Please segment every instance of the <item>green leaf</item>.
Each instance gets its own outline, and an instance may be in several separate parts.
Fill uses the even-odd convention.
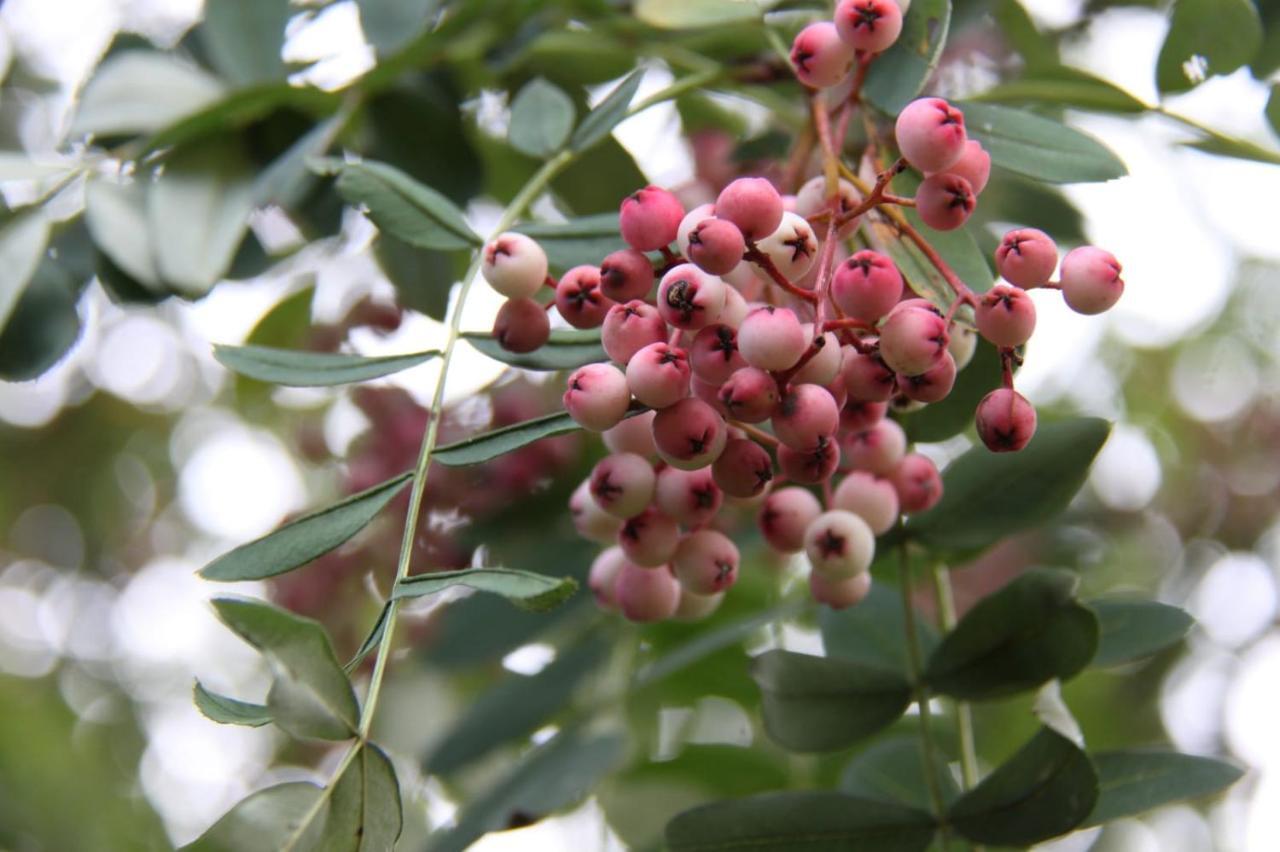
[[[1265,148],[1252,142],[1225,135],[1206,128],[1199,128],[1207,135],[1202,139],[1181,144],[1206,153],[1274,165],[1280,164],[1280,152]]]
[[[17,308],[32,278],[41,264],[49,236],[49,225],[39,210],[29,210],[10,216],[6,221],[0,220],[0,267],[5,271],[0,280],[0,329],[4,329]]]
[[[98,68],[83,90],[69,132],[74,136],[93,134],[106,137],[153,133],[219,100],[225,92],[224,84],[215,77],[169,54],[152,51],[126,51],[108,57]]]
[[[976,446],[951,463],[943,473],[944,497],[930,510],[910,519],[907,526],[908,535],[932,548],[953,553],[974,553],[1013,533],[1041,525],[1063,511],[1087,478],[1091,463],[1109,435],[1110,423],[1092,417],[1040,424],[1034,439],[1021,452],[997,454]]]
[[[534,676],[507,674],[493,687],[471,702],[456,724],[447,730],[423,761],[423,771],[435,775],[446,775],[454,773],[516,738],[526,737],[545,724],[570,701],[583,682],[607,657],[607,646],[600,641],[589,641],[561,651],[553,661]]]
[[[664,29],[686,29],[717,26],[746,21],[759,21],[763,12],[755,0],[638,0],[632,7],[636,17],[647,24]]]
[[[561,604],[576,592],[578,585],[572,577],[553,577],[533,572],[502,568],[468,568],[414,575],[398,581],[392,593],[392,599],[416,598],[435,594],[454,586],[462,586],[503,597],[522,608],[534,611],[547,611]]]
[[[273,716],[267,706],[243,701],[209,691],[197,679],[193,688],[193,701],[202,714],[208,719],[221,724],[231,724],[258,727],[268,724],[273,721]]]
[[[285,77],[288,70],[282,56],[285,39],[285,28],[291,14],[288,0],[218,0],[206,4],[204,20],[196,32],[210,61],[222,76],[241,86]]]
[[[385,58],[405,46],[427,28],[438,6],[438,0],[356,0],[362,29],[366,38],[375,49],[379,57]]]
[[[222,582],[263,579],[293,570],[334,549],[363,529],[412,477],[412,472],[407,472],[289,523],[263,537],[240,546],[214,560],[199,572],[205,579]]]
[[[357,729],[359,710],[350,682],[336,659],[328,638],[320,624],[260,601],[244,598],[222,597],[211,601],[219,616],[230,628],[263,654],[273,672],[274,680],[267,697],[267,705],[276,723],[293,736],[340,740],[353,736]]]
[[[242,347],[214,344],[214,356],[224,366],[241,375],[269,383],[300,387],[330,386],[365,381],[393,374],[421,364],[442,354],[436,350],[389,356],[372,357],[343,353],[296,351],[251,345]]]
[[[1106,181],[1126,175],[1127,171],[1122,161],[1104,145],[1093,137],[1055,121],[1025,111],[986,103],[967,102],[956,105],[963,111],[969,136],[979,141],[991,156],[993,165],[1049,183],[1069,183]]]
[[[375,622],[367,636],[353,656],[344,666],[344,670],[349,674],[354,671],[365,658],[377,648],[382,639],[390,612],[391,604],[388,602],[383,605]]]
[[[908,662],[904,613],[900,594],[897,589],[877,582],[873,584],[866,598],[856,606],[840,610],[823,607],[819,610],[818,621],[826,656],[870,667],[900,671],[906,670]],[[916,617],[917,632],[923,653],[928,654],[940,641],[936,631],[924,618]]]
[[[1149,656],[1181,641],[1195,622],[1189,614],[1179,608],[1147,600],[1100,599],[1088,602],[1088,606],[1097,616],[1100,631],[1098,647],[1091,665],[1103,667],[1117,665]]]
[[[59,361],[79,338],[81,325],[77,309],[77,288],[69,273],[61,265],[50,258],[45,258],[37,268],[0,335],[0,379],[7,381],[26,381],[35,379]]]
[[[1070,741],[1050,729],[1043,728],[1008,761],[996,769],[976,787],[962,796],[948,810],[948,820],[961,835],[977,843],[1010,846],[1026,846],[1066,833],[1079,825],[1090,813],[1098,797],[1098,777],[1088,757]]]
[[[1099,777],[1100,791],[1096,805],[1083,824],[1087,826],[1099,825],[1120,818],[1134,816],[1156,807],[1180,800],[1198,798],[1214,794],[1236,782],[1244,773],[1232,764],[1210,758],[1162,751],[1128,750],[1100,753],[1091,755]]]
[[[896,115],[918,95],[936,67],[948,37],[952,8],[951,0],[914,0],[903,22],[903,30],[897,42],[876,59],[868,71],[864,86],[864,95],[876,108],[890,115]]]
[[[841,774],[839,788],[841,792],[867,799],[915,808],[928,813],[932,807],[925,769],[926,763],[920,739],[914,736],[891,736],[874,742],[852,759]],[[949,804],[959,797],[960,792],[945,762],[937,759],[933,766],[937,787],[941,791],[944,803]]]
[[[1271,87],[1267,103],[1265,109],[1265,114],[1272,130],[1280,137],[1280,83],[1274,83]]]
[[[534,157],[546,157],[560,149],[568,138],[576,116],[573,100],[558,87],[542,78],[535,78],[522,88],[512,103],[508,140],[515,149]]]
[[[289,108],[311,112],[318,115],[333,112],[340,102],[339,96],[313,89],[296,87],[284,82],[273,82],[231,91],[193,112],[187,114],[160,129],[146,139],[144,152],[154,152],[234,131],[242,131],[250,125],[261,121],[277,111]]]
[[[447,250],[466,249],[481,245],[482,241],[466,223],[463,213],[444,195],[416,181],[400,170],[382,163],[367,161],[341,164],[338,168],[337,190],[349,203],[366,205],[370,217],[379,228],[418,248]]]
[[[159,276],[183,296],[201,297],[227,273],[248,227],[248,220],[254,206],[252,168],[239,142],[229,136],[208,139],[179,150],[167,159],[163,175],[147,191],[147,209],[151,246]]]
[[[309,782],[289,782],[260,790],[241,801],[196,841],[183,848],[184,852],[277,852],[291,842],[299,849],[312,849],[320,840],[328,805],[322,788]],[[319,816],[311,816],[318,803],[322,807]]]
[[[574,432],[582,428],[566,413],[560,412],[518,423],[437,448],[432,456],[432,460],[450,466],[461,466],[481,463],[513,451],[543,438]]]
[[[308,162],[313,158],[323,155],[332,145],[345,124],[344,116],[336,115],[317,124],[255,176],[253,187],[253,202],[255,206],[276,205],[289,209],[301,203],[318,179],[308,169]]]
[[[1151,107],[1135,96],[1110,82],[1078,69],[1067,66],[1055,66],[1037,69],[1018,79],[1001,83],[972,98],[978,101],[1013,104],[1038,103],[1096,111],[1135,114],[1146,112]]]
[[[1097,647],[1098,628],[1096,616],[1074,598],[1079,579],[1070,572],[1040,569],[1028,572],[977,603],[943,639],[926,663],[924,678],[932,690],[967,700],[985,700],[1033,689],[1054,678],[1066,680],[1084,668],[1093,657]]]
[[[578,330],[558,329],[552,332],[548,342],[535,351],[527,353],[512,353],[502,348],[491,334],[482,332],[469,332],[462,335],[472,346],[487,356],[512,366],[530,370],[547,371],[570,370],[588,364],[606,361],[608,357],[601,344],[599,330]]]
[[[1249,63],[1257,53],[1262,41],[1262,28],[1257,9],[1251,0],[1175,0],[1170,28],[1160,51],[1156,67],[1156,79],[1159,90],[1165,94],[1188,91],[1207,77],[1228,74]]]
[[[514,230],[536,239],[547,254],[550,266],[554,269],[565,270],[580,265],[598,265],[608,254],[627,247],[620,235],[617,212],[612,212],[581,217],[561,223],[524,223],[516,226]]]
[[[583,151],[591,147],[609,135],[615,126],[625,118],[627,111],[644,75],[644,69],[638,68],[624,78],[582,121],[572,135],[569,146],[575,151]]]
[[[129,183],[111,183],[101,179],[87,182],[85,220],[95,245],[127,279],[155,297],[163,297],[167,292],[161,283],[153,253],[147,217],[147,196],[149,180],[140,176]]]
[[[935,826],[932,816],[920,810],[828,791],[785,791],[717,802],[690,809],[672,819],[666,827],[666,841],[671,852],[708,852],[724,850],[753,850],[760,852],[855,850],[862,852],[925,852],[934,838]]]
[[[367,742],[359,747],[359,751],[332,789],[328,817],[324,824],[323,841],[319,848],[323,852],[380,852],[393,849],[404,827],[399,783],[390,760],[376,745]]]
[[[900,421],[911,442],[940,442],[964,432],[972,423],[977,405],[988,393],[1001,385],[1002,378],[1000,357],[997,348],[979,336],[972,362],[958,373],[951,393],[942,401],[930,404],[918,411],[902,415]]]
[[[762,710],[765,727],[771,738],[789,750],[803,752],[829,751],[843,748],[889,725],[904,713],[912,698],[911,685],[896,671],[868,666],[846,660],[818,657],[772,649],[752,660],[751,675],[762,691]]]

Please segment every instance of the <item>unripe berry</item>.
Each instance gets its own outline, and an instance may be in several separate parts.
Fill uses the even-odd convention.
[[[672,560],[672,567],[678,580],[685,589],[698,595],[711,595],[724,591],[733,585],[737,580],[740,557],[737,546],[724,534],[714,530],[702,530],[690,534],[681,541]]]
[[[896,373],[907,375],[920,375],[936,364],[946,350],[949,341],[945,319],[933,311],[905,305],[891,312],[880,329],[879,354],[884,363]],[[850,386],[850,393],[854,396],[854,388]]]
[[[981,194],[988,182],[991,168],[991,159],[989,155],[977,140],[969,139],[965,143],[962,155],[958,161],[944,171],[947,173],[964,178],[970,185],[975,196]]]
[[[1019,287],[1030,288],[1041,286],[1049,281],[1057,265],[1058,253],[1054,241],[1042,231],[1031,228],[1014,229],[1006,233],[995,253],[995,259],[998,272],[1007,281]]]
[[[630,402],[627,378],[616,368],[608,364],[588,364],[573,372],[569,377],[563,399],[564,408],[578,424],[592,431],[601,432],[614,426],[623,419]]]
[[[1096,247],[1085,246],[1071,250],[1063,260],[1061,274],[1062,293],[1068,306],[1077,313],[1088,315],[1101,313],[1112,307],[1123,294],[1124,283],[1120,276],[1123,268],[1112,254]]]
[[[687,355],[683,349],[671,346],[665,342],[657,342],[644,347],[628,361],[626,369],[626,381],[631,393],[644,405],[657,409],[664,408],[687,396],[691,371]]]
[[[718,321],[721,324],[729,326],[736,330],[748,314],[750,309],[746,300],[736,286],[728,286],[725,290],[725,304]],[[740,268],[745,264],[739,264]]]
[[[738,350],[734,328],[721,324],[714,324],[701,329],[695,337],[689,351],[692,370],[697,377],[717,385],[724,383],[735,371],[748,365]]]
[[[865,521],[851,512],[836,509],[823,513],[810,524],[804,534],[804,548],[814,571],[829,580],[838,580],[851,578],[868,570],[874,557],[875,549],[874,535]]]
[[[508,232],[500,235],[486,245],[483,252],[482,275],[494,290],[509,298],[529,298],[543,286],[548,274],[548,261],[545,253],[539,244],[527,236],[514,232]]]
[[[627,249],[614,252],[605,257],[600,266],[600,287],[605,296],[616,302],[624,302],[632,300],[642,300],[647,297],[656,279],[651,261],[642,252],[632,249]]]
[[[615,545],[605,549],[594,559],[589,572],[587,584],[597,603],[602,609],[615,609],[617,605],[615,594],[615,585],[619,574],[626,562],[625,554]]]
[[[584,538],[599,543],[610,544],[614,542],[621,526],[622,520],[604,511],[590,494],[590,479],[582,482],[574,492],[569,501],[570,514],[577,533]]]
[[[735,371],[722,386],[719,393],[719,399],[721,404],[731,418],[746,423],[758,423],[768,419],[777,405],[779,395],[776,381],[766,371],[753,367],[746,367]]]
[[[823,386],[835,401],[838,409],[843,409],[849,400],[849,396],[842,376],[838,374],[831,381]],[[797,373],[797,381],[799,374]]]
[[[710,469],[687,471],[667,466],[657,476],[654,503],[661,512],[679,521],[688,527],[698,527],[711,521],[719,510],[723,502],[723,492],[714,480]]]
[[[967,139],[963,114],[941,98],[922,98],[909,103],[896,119],[895,133],[899,149],[912,166],[926,173],[942,173],[957,163],[963,155]]]
[[[823,342],[816,352],[792,377],[792,381],[798,384],[810,384],[827,386],[836,381],[840,373],[843,355],[838,339],[833,331],[820,335]],[[806,338],[813,338],[813,324],[807,323],[802,326],[805,332]],[[839,384],[840,393],[844,393],[842,380]]]
[[[657,309],[653,306],[637,299],[623,304],[614,304],[605,315],[601,336],[603,348],[610,358],[619,364],[626,365],[639,350],[651,344],[665,341],[667,337],[667,327]]]
[[[851,512],[862,518],[876,535],[881,535],[891,529],[897,520],[899,512],[899,496],[892,483],[888,480],[864,471],[854,471],[844,478],[832,496],[832,507]]]
[[[702,401],[710,406],[723,417],[727,417],[728,413],[718,397],[722,385],[705,381],[694,374],[690,382],[693,398]]]
[[[679,264],[667,272],[662,278],[658,288],[657,307],[663,319],[675,328],[694,330],[715,322],[723,309],[727,286],[720,278],[707,274],[693,264]]]
[[[619,423],[602,434],[603,443],[611,453],[632,453],[647,458],[656,455],[656,448],[653,442],[652,425],[656,412],[648,411],[624,419]]]
[[[769,257],[776,269],[788,280],[796,282],[808,271],[818,256],[818,240],[812,228],[805,219],[793,212],[785,212],[777,229],[758,242],[758,248]]]
[[[795,365],[808,348],[809,342],[801,324],[793,311],[785,308],[778,308],[770,305],[757,308],[749,313],[739,328],[737,341],[740,352],[750,365],[764,370],[785,370]]]
[[[1004,284],[998,284],[982,296],[975,311],[976,324],[983,337],[1000,347],[1015,347],[1023,344],[1030,339],[1035,327],[1036,315],[1033,301],[1023,289]]]
[[[679,530],[675,520],[663,514],[653,507],[648,507],[639,514],[629,518],[624,522],[618,533],[618,543],[629,561],[646,568],[654,568],[665,565],[673,556],[679,541]]]
[[[784,211],[783,200],[771,182],[764,178],[749,177],[736,179],[722,190],[715,203],[715,215],[736,225],[745,239],[752,241],[762,239],[775,231],[781,223]]]
[[[839,431],[844,432],[860,432],[870,428],[883,419],[886,415],[888,408],[888,402],[866,402],[850,401],[841,409]],[[627,423],[637,418],[630,418],[623,423]]]
[[[875,322],[888,313],[900,301],[903,290],[903,279],[895,264],[886,256],[870,250],[858,252],[838,266],[831,283],[831,296],[836,305],[848,316],[870,322]]]
[[[945,352],[934,366],[917,376],[897,375],[897,384],[901,393],[909,399],[923,403],[936,403],[947,397],[955,384],[957,369],[955,361],[949,352]]]
[[[727,427],[719,413],[704,401],[694,398],[685,398],[658,412],[654,421],[654,439],[660,457],[673,466],[686,470],[695,470],[710,465],[723,451],[727,438]]]
[[[768,495],[761,507],[757,520],[761,533],[770,547],[781,553],[796,553],[804,548],[804,535],[810,524],[821,514],[821,505],[816,497],[805,489],[797,487],[786,487],[774,491]]]
[[[594,328],[600,326],[608,310],[614,303],[605,296],[600,288],[600,273],[598,268],[584,265],[572,268],[562,276],[556,288],[555,301],[558,312],[570,325],[580,329]]]
[[[698,224],[688,235],[688,258],[702,270],[712,275],[722,275],[731,271],[741,262],[745,249],[745,242],[737,226],[727,220],[715,218],[707,218]]]
[[[841,371],[849,399],[856,402],[885,402],[891,398],[895,389],[895,372],[889,368],[878,354],[865,354],[849,348],[844,355]]]
[[[835,610],[842,610],[860,603],[869,593],[873,581],[870,572],[860,573],[850,578],[839,580],[828,579],[817,572],[811,572],[809,576],[810,595],[814,600]]]
[[[935,464],[927,457],[917,453],[913,453],[905,456],[889,477],[897,493],[901,511],[905,513],[917,513],[925,511],[933,506],[941,499],[943,488],[941,477]]]
[[[899,37],[903,24],[903,12],[894,0],[842,0],[836,7],[834,18],[841,39],[856,50],[874,53],[882,52],[895,43]]]
[[[664,567],[655,570],[626,562],[621,567],[617,576],[614,593],[618,608],[628,620],[641,623],[660,621],[672,617],[677,611],[681,596],[681,587],[671,572]]]
[[[740,498],[750,498],[761,494],[773,478],[773,463],[767,451],[753,440],[741,438],[732,438],[727,443],[724,450],[712,467],[712,474],[717,485],[728,495]]]
[[[869,429],[852,436],[842,448],[848,457],[844,461],[853,469],[866,471],[881,476],[889,476],[899,464],[905,454],[907,441],[904,430],[894,421],[886,419],[880,421]]]
[[[988,449],[994,452],[1012,452],[1021,450],[1027,445],[1035,433],[1037,417],[1034,407],[1020,394],[1010,388],[999,388],[987,394],[979,404],[975,416],[975,422],[979,436]]]
[[[650,463],[640,455],[628,453],[608,455],[599,461],[593,469],[589,482],[590,493],[596,504],[607,513],[619,519],[626,519],[637,515],[647,507],[653,498],[656,484],[656,476]]]
[[[931,228],[942,231],[953,230],[962,226],[972,213],[976,205],[976,197],[968,181],[956,174],[942,173],[926,178],[919,187],[916,195],[917,211],[922,221]]]
[[[795,482],[803,484],[816,484],[827,481],[838,469],[840,458],[839,446],[833,435],[820,437],[814,446],[801,450],[793,449],[784,444],[780,444],[777,449],[777,461],[785,476]]]
[[[957,371],[962,370],[970,363],[976,351],[978,336],[976,331],[966,326],[953,324],[950,330],[950,341],[948,345],[948,351],[952,356],[955,362]]]
[[[550,321],[543,306],[530,298],[514,298],[506,301],[496,314],[492,333],[494,338],[505,350],[515,353],[525,353],[534,351],[546,343],[550,334]]]
[[[803,218],[808,219],[828,210],[825,176],[819,175],[807,181],[797,192],[794,212]],[[837,183],[839,200],[837,214],[842,217],[857,207],[862,201],[862,197],[854,185],[841,177]],[[862,217],[858,216],[837,228],[837,236],[842,238],[847,237],[857,229]]]
[[[707,203],[694,208],[683,217],[677,230],[676,244],[680,254],[689,257],[690,243],[689,238],[693,230],[706,219],[714,217],[714,204]]]
[[[683,207],[675,195],[667,190],[654,186],[648,186],[625,198],[620,207],[619,226],[623,239],[633,248],[641,252],[661,250],[676,239],[678,226],[685,214]]]
[[[793,385],[781,395],[778,406],[770,420],[774,433],[782,443],[796,450],[806,450],[816,445],[820,437],[834,434],[839,423],[839,410],[830,393],[818,385],[806,384]]]
[[[841,82],[851,69],[854,56],[852,48],[841,39],[834,24],[825,21],[811,24],[800,31],[793,42],[790,58],[797,77],[802,83],[813,88],[824,88],[833,86]]]
[[[681,621],[696,621],[707,617],[718,609],[724,598],[724,592],[712,595],[697,595],[682,587],[681,588],[680,601],[676,612],[672,618]]]

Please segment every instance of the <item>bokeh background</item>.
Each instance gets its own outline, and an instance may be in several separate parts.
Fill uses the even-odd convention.
[[[348,211],[339,231],[253,277],[223,283],[202,301],[120,306],[95,279],[79,299],[80,338],[59,364],[35,381],[0,384],[0,848],[19,850],[159,849],[191,840],[240,797],[272,780],[308,776],[326,757],[268,731],[216,726],[190,704],[193,677],[234,695],[260,695],[269,681],[258,657],[215,620],[207,599],[223,590],[194,575],[213,556],[270,530],[291,513],[401,469],[415,453],[434,368],[417,368],[356,392],[275,390],[236,380],[211,358],[211,343],[345,341],[371,355],[431,347],[443,337],[440,324],[423,313],[390,310],[398,293],[367,222]],[[1280,842],[1280,589],[1280,168],[1188,150],[1186,127],[1156,115],[1133,120],[1067,113],[1069,122],[1106,140],[1130,168],[1124,180],[1064,188],[1069,205],[1040,207],[1037,215],[1120,256],[1129,288],[1116,311],[1100,319],[1072,315],[1052,293],[1036,293],[1040,322],[1018,385],[1040,407],[1106,416],[1118,425],[1065,523],[997,550],[960,577],[962,603],[1031,561],[1078,568],[1090,593],[1137,589],[1189,610],[1199,622],[1183,646],[1139,667],[1084,675],[1065,691],[1093,746],[1167,740],[1184,752],[1228,755],[1250,769],[1245,779],[1209,807],[1176,806],[1058,842],[1066,850],[1274,850]],[[78,88],[120,31],[172,46],[201,14],[201,0],[7,0],[0,8],[0,128],[5,148],[57,165]],[[494,676],[539,671],[555,652],[532,631],[483,629],[506,612],[479,607],[451,621],[420,610],[410,619],[416,650],[399,656],[380,722],[414,813],[405,848],[451,817],[460,796],[494,770],[449,786],[423,776],[414,759]],[[581,573],[592,553],[573,542],[562,500],[589,463],[586,445],[570,437],[476,472],[434,476],[423,559],[465,566],[476,543],[534,554],[545,565]],[[1168,23],[1161,9],[1079,0],[1022,0],[1036,27],[1063,35],[1062,57],[1154,103],[1152,68]],[[341,650],[355,647],[375,612],[398,531],[391,523],[284,583],[237,587],[325,620]],[[334,90],[374,65],[353,2],[298,6],[284,56],[304,67],[294,80]],[[544,376],[513,377],[497,363],[466,350],[450,383],[449,435],[548,411],[559,394]],[[665,104],[619,127],[614,135],[649,181],[705,192],[710,151],[724,139],[681,135],[689,114]],[[477,850],[622,848],[627,830],[604,823],[610,797],[627,796],[642,817],[652,789],[631,778],[565,816],[479,842]],[[1169,109],[1269,149],[1280,144],[1262,116],[1269,89],[1243,69],[1165,101]],[[738,699],[676,688],[652,698],[659,728],[706,747],[751,743],[753,709]],[[934,88],[943,95],[973,94],[1010,72],[1009,59],[980,3],[960,20]],[[505,98],[484,92],[460,104],[459,119],[480,136],[502,134]],[[1015,738],[1035,721],[1018,706],[979,715],[979,741]],[[765,134],[767,111],[744,100],[724,101],[748,140]],[[463,328],[488,329],[499,298],[479,287]],[[297,239],[270,211],[252,223],[264,242]],[[478,232],[487,232],[501,208],[481,196],[466,209]],[[811,648],[813,633],[793,628],[760,642]],[[665,65],[651,63],[640,96],[671,81]],[[2,183],[9,205],[31,197],[30,180]],[[962,437],[928,451],[944,459],[968,446]],[[581,607],[559,618],[562,627],[586,616]]]

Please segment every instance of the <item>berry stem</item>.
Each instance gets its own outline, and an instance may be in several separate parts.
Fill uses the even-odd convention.
[[[774,447],[778,446],[780,442],[775,436],[753,425],[734,420],[727,420],[728,424],[733,427],[738,428],[758,442],[764,445]],[[774,485],[778,484],[779,479],[775,476]]]
[[[964,789],[971,789],[978,784],[978,769],[971,704],[965,701],[955,701],[959,739],[962,781]],[[936,563],[931,567],[939,615],[939,623],[944,633],[952,631],[957,621],[950,572],[947,566]]]
[[[770,257],[759,249],[753,241],[748,241],[743,258],[757,266],[765,272],[775,284],[787,292],[793,295],[815,303],[818,298],[817,294],[799,287],[786,278],[776,266]]]
[[[544,286],[551,288],[554,291],[558,286],[558,281],[552,276],[549,273],[544,280]]]
[[[1009,389],[1013,389],[1014,385],[1013,368],[1017,359],[1016,352],[1011,348],[1001,348],[1000,353],[1002,369],[1002,383],[1004,388]]]
[[[900,204],[904,201],[910,201],[910,206],[914,206],[914,200],[901,198],[895,195],[888,195],[886,191],[892,179],[905,170],[908,165],[906,159],[900,158],[887,169],[878,175],[875,185],[867,192],[865,183],[859,180],[855,185],[860,184],[859,188],[866,196],[860,204],[839,218],[839,224],[842,226],[862,215],[875,207],[887,204]]]

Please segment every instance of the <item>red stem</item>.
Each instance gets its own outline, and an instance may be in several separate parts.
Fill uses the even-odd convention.
[[[753,241],[748,241],[744,259],[755,264],[768,274],[771,279],[775,284],[791,294],[815,303],[818,298],[817,294],[799,287],[792,283],[781,273],[768,255],[758,249]]]

